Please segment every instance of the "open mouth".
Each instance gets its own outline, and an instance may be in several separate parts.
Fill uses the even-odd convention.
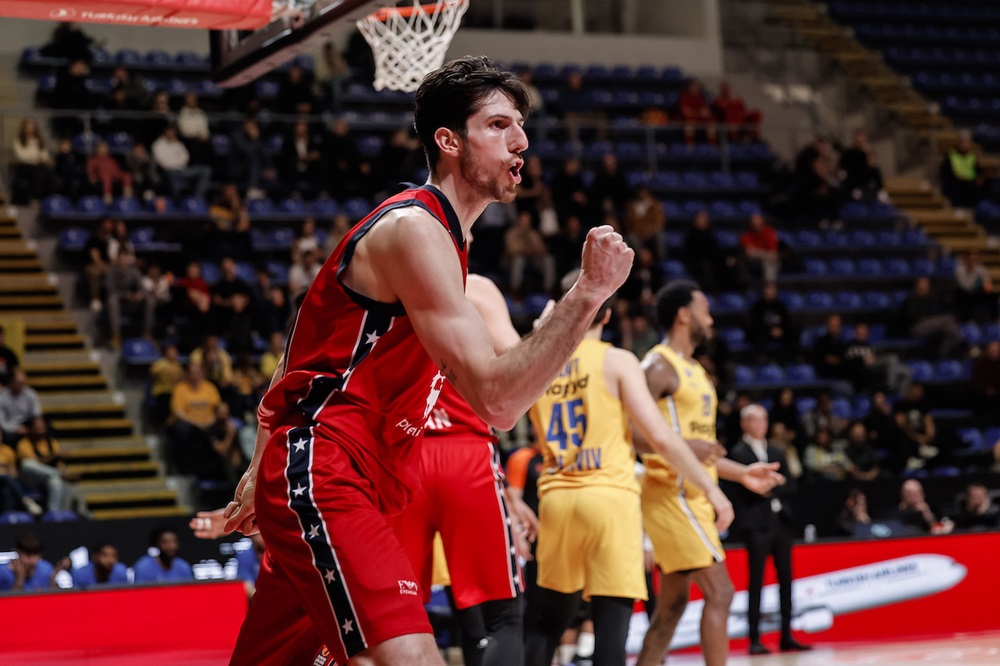
[[[520,169],[524,163],[518,162],[510,166],[508,170],[512,177],[516,183],[520,183],[521,179],[520,174]]]

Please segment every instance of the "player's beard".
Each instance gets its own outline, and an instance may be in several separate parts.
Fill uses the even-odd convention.
[[[460,172],[463,179],[474,192],[484,198],[503,203],[510,203],[516,198],[516,188],[506,189],[504,185],[504,176],[489,175],[481,163],[477,161],[471,151],[463,150],[460,159]]]
[[[692,348],[697,348],[705,344],[709,338],[709,332],[705,326],[698,322],[693,322],[693,325],[690,330],[689,337]]]

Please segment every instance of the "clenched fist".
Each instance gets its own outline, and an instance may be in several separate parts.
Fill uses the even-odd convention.
[[[598,296],[601,301],[611,297],[629,276],[634,258],[634,252],[611,226],[604,225],[593,228],[588,234],[583,249],[581,271],[577,284]]]

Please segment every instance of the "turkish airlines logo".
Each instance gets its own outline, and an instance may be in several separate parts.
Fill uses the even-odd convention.
[[[418,596],[419,589],[417,583],[412,581],[398,580],[399,590],[401,595],[405,595]]]
[[[75,9],[67,8],[57,8],[59,9],[54,9],[49,12],[49,17],[54,20],[67,21],[75,18],[77,13]]]

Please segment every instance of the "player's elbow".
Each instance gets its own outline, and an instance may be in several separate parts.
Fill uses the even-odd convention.
[[[498,386],[497,390],[486,389],[480,394],[476,410],[478,415],[489,425],[498,430],[506,431],[511,429],[515,426],[523,411],[522,406],[512,399],[508,392],[501,390]]]

